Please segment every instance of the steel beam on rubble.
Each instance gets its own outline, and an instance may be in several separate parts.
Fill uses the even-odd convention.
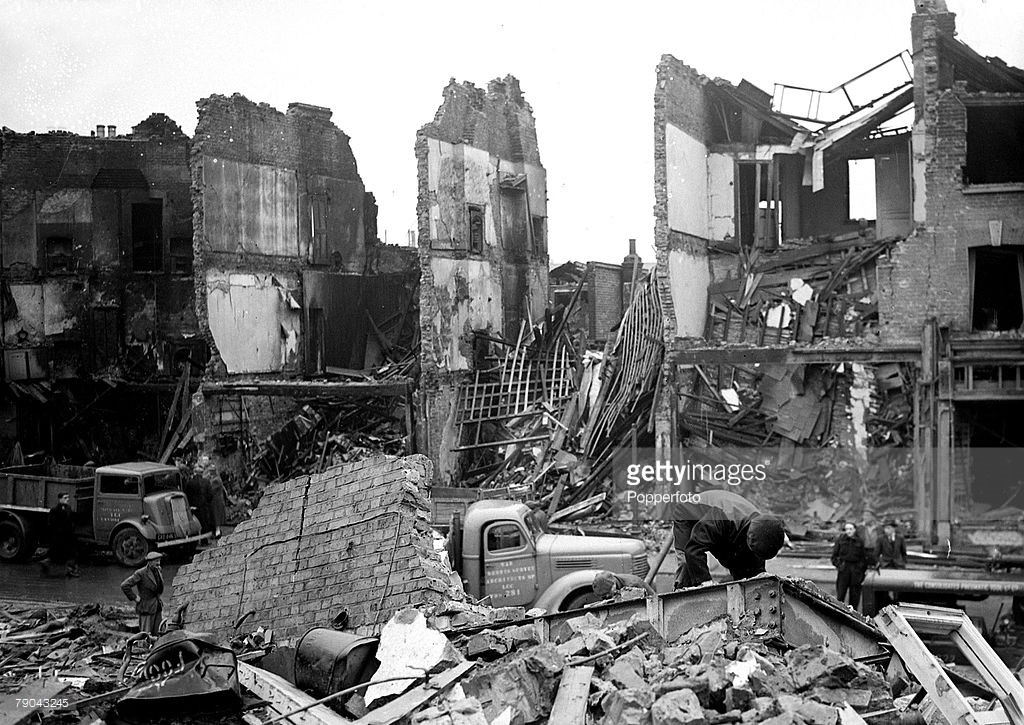
[[[571,637],[568,622],[586,613],[593,614],[606,626],[618,622],[626,623],[638,615],[649,622],[662,638],[670,642],[689,630],[708,624],[725,616],[735,625],[776,635],[792,645],[813,644],[822,645],[856,658],[885,654],[881,645],[882,635],[870,620],[816,590],[812,585],[771,575],[763,575],[754,578],[681,590],[651,597],[589,606],[584,609],[543,615],[517,624],[533,624],[541,642]],[[466,634],[486,628],[482,626],[457,630]]]
[[[838,346],[822,347],[800,346],[704,346],[672,349],[666,356],[669,362],[685,365],[747,364],[764,363],[795,365],[810,364],[866,363],[871,364],[902,362],[915,363],[920,361],[921,349],[918,344],[885,346]]]

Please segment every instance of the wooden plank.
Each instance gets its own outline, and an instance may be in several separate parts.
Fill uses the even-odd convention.
[[[883,609],[881,613],[875,617],[876,624],[892,645],[908,670],[918,681],[927,692],[932,701],[950,723],[977,723],[974,710],[955,686],[946,672],[927,649],[911,625],[896,607],[890,606]]]
[[[354,725],[389,725],[400,720],[432,699],[459,680],[475,666],[477,662],[469,661],[460,664],[436,676],[430,678],[428,682],[414,688],[388,703],[368,713],[357,721]]]
[[[286,713],[311,704],[315,699],[279,676],[243,662],[237,662],[239,683],[262,699],[267,700],[278,713]],[[346,725],[351,722],[324,705],[319,705],[290,717],[289,721],[297,725]]]
[[[30,706],[19,704],[18,700],[27,700],[32,703],[47,700],[71,700],[64,694],[71,688],[70,684],[53,680],[31,682],[15,694],[5,697],[0,707],[0,725],[23,725],[30,722],[37,722],[40,714],[51,711],[56,708],[44,708],[37,705]]]
[[[590,686],[594,670],[593,666],[568,667],[564,670],[556,697],[549,718],[549,722],[570,725],[581,725],[585,723]]]

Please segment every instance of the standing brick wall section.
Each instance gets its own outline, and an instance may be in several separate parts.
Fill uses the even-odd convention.
[[[969,267],[970,248],[990,245],[989,221],[1002,222],[1002,245],[1024,245],[1024,209],[1020,192],[965,193],[962,171],[967,161],[967,111],[964,101],[1014,99],[1024,102],[1024,94],[971,92],[963,81],[953,81],[953,70],[942,56],[940,36],[952,38],[955,32],[955,14],[946,12],[937,0],[920,0],[911,24],[914,55],[915,130],[923,133],[923,144],[915,148],[914,166],[924,165],[924,189],[915,189],[915,195],[925,194],[925,218],[912,235],[894,249],[891,263],[879,265],[880,328],[884,342],[919,342],[923,326],[930,317],[958,332],[972,331],[971,286]]]
[[[316,475],[270,485],[251,518],[179,570],[174,581],[174,597],[167,610],[188,602],[188,628],[224,637],[232,634],[235,620],[249,611],[255,612],[245,626],[274,628],[276,638],[295,638],[313,626],[327,626],[343,611],[348,613],[352,632],[374,635],[395,611],[409,606],[436,605],[464,596],[449,567],[434,550],[424,486],[431,478],[431,462],[421,454],[402,458],[381,457],[338,466]]]
[[[621,321],[623,312],[622,287],[622,266],[592,262],[588,264],[589,292],[590,308],[592,317],[590,334],[592,339],[606,341],[611,334],[611,330]]]

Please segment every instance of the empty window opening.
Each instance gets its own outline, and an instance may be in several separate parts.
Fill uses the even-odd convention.
[[[162,207],[162,201],[154,200],[149,202],[132,204],[132,257],[133,271],[160,271],[162,267],[163,220]]]
[[[1024,403],[1017,401],[974,401],[967,403],[957,403],[955,425],[965,449],[958,450],[958,458],[963,469],[956,471],[956,478],[966,478],[963,493],[968,494],[973,514],[980,514],[989,510],[1007,507],[1024,507]]]
[[[487,548],[490,552],[519,549],[524,548],[524,543],[521,531],[517,524],[500,524],[492,526],[488,531],[487,536]]]
[[[967,185],[980,184],[1024,183],[1024,104],[1016,105],[984,105],[967,107],[966,162],[964,169],[964,180]]]
[[[469,251],[478,253],[482,252],[484,243],[484,209],[481,205],[468,204],[468,245]]]
[[[51,236],[46,238],[46,270],[51,273],[74,272],[76,266],[73,252],[74,244],[72,238],[61,236]]]
[[[190,275],[193,271],[193,256],[192,239],[187,237],[172,237],[170,240],[170,252],[171,270],[173,274]]]
[[[540,254],[545,253],[547,248],[545,218],[540,216],[532,215],[532,232],[533,252]]]
[[[1024,319],[1024,305],[1021,280],[1024,275],[1024,258],[1019,248],[979,248],[970,250],[973,307],[972,312],[972,326],[974,330],[1014,330],[1020,328]]]
[[[530,222],[527,212],[526,194],[519,189],[507,188],[502,187],[500,192],[502,232],[501,238],[503,247],[511,252],[520,254],[514,254],[515,258],[525,258],[525,254],[528,250],[528,226]]]
[[[875,175],[875,161],[872,157],[862,159],[851,159],[847,160],[848,176],[848,219],[873,221],[877,218]]]

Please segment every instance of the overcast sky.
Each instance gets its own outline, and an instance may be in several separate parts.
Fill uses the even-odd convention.
[[[124,132],[156,110],[168,114],[191,136],[196,124],[195,100],[211,94],[240,93],[283,110],[294,100],[331,107],[334,122],[350,136],[362,179],[380,206],[379,231],[389,242],[404,244],[415,225],[416,170],[413,152],[415,130],[432,119],[450,77],[484,86],[490,79],[510,73],[518,77],[537,120],[541,159],[548,172],[549,232],[552,261],[579,260],[621,261],[629,237],[637,238],[645,260],[653,258],[653,98],[656,64],[668,52],[710,77],[750,81],[771,93],[774,82],[828,89],[910,45],[909,26],[914,0],[718,0],[608,3],[543,1],[426,3],[271,0],[0,0],[0,124],[21,132],[61,128],[87,135],[99,122]],[[997,55],[1014,66],[1024,66],[1024,0],[947,0],[957,17],[959,38],[984,55]]]

